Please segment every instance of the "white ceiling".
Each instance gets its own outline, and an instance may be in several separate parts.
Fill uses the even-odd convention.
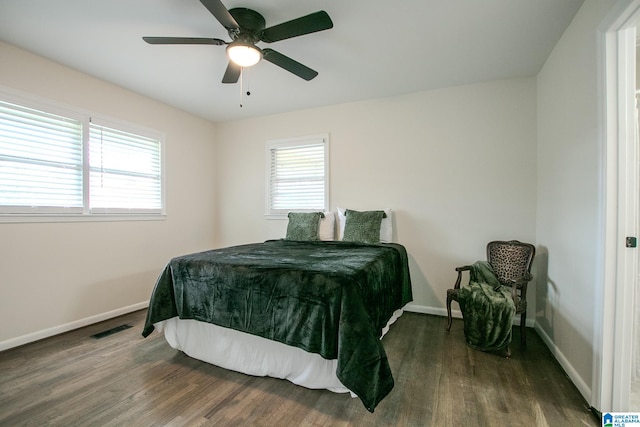
[[[244,95],[240,109],[241,93],[239,84],[227,85],[220,83],[227,64],[224,46],[183,45],[171,46],[147,45],[141,36],[212,37],[230,40],[225,29],[198,0],[0,0],[0,39],[68,66],[216,122],[375,98],[485,81],[535,76],[584,0],[411,0],[393,1],[367,0],[270,0],[222,0],[227,8],[246,7],[260,12],[265,18],[267,27],[321,10],[327,11],[335,24],[332,29],[270,44],[259,43],[260,47],[270,47],[318,71],[318,77],[308,82],[264,60],[246,71],[243,79],[244,91],[250,90],[251,96]]]

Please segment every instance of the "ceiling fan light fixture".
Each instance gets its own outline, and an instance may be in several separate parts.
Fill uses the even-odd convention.
[[[241,67],[249,67],[254,65],[262,59],[262,53],[260,49],[253,45],[240,42],[233,42],[227,46],[226,51],[230,60]]]

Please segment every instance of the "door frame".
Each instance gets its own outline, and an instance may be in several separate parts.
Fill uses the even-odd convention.
[[[599,259],[603,260],[601,267],[601,284],[595,292],[596,320],[594,324],[594,349],[593,382],[591,404],[595,409],[603,411],[628,411],[632,362],[631,356],[633,325],[633,296],[637,280],[638,250],[625,247],[626,236],[638,236],[638,151],[635,139],[635,68],[636,26],[640,19],[640,0],[624,0],[617,3],[598,29],[599,98],[601,139],[603,143],[601,161],[602,231]]]

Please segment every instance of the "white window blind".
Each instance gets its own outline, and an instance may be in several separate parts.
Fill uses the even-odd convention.
[[[82,212],[83,202],[82,155],[82,124],[80,120],[60,116],[6,102],[0,100],[0,212],[10,213],[19,212],[29,212],[36,209],[40,212]]]
[[[106,218],[117,219],[121,218],[152,219],[163,217],[164,211],[163,136],[155,131],[138,126],[98,117],[92,119],[89,113],[5,91],[0,88],[0,222],[52,220],[57,221]]]
[[[117,211],[136,212],[160,212],[162,208],[162,199],[161,152],[159,140],[100,125],[92,122],[90,126],[90,179],[90,208],[92,212],[113,212]]]
[[[321,136],[268,142],[267,152],[268,170],[267,195],[267,213],[272,215],[285,214],[290,211],[325,210],[327,206],[328,155],[327,138]]]

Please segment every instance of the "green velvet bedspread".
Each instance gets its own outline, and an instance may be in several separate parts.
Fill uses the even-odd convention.
[[[505,349],[511,343],[512,333],[512,320],[516,310],[510,287],[501,285],[488,262],[480,260],[471,266],[469,286],[460,288],[459,303],[464,319],[464,331],[467,344],[472,347],[484,351],[492,351]]]
[[[341,382],[361,399],[370,412],[392,390],[394,382],[384,349],[380,341],[381,331],[394,311],[412,300],[411,287],[406,249],[400,244],[369,245],[345,242],[307,242],[275,240],[265,242],[231,247],[183,256],[171,260],[159,278],[152,294],[143,334],[146,338],[153,330],[155,322],[178,316],[183,319],[193,319],[253,334],[320,354],[324,359],[338,359],[337,376]]]

